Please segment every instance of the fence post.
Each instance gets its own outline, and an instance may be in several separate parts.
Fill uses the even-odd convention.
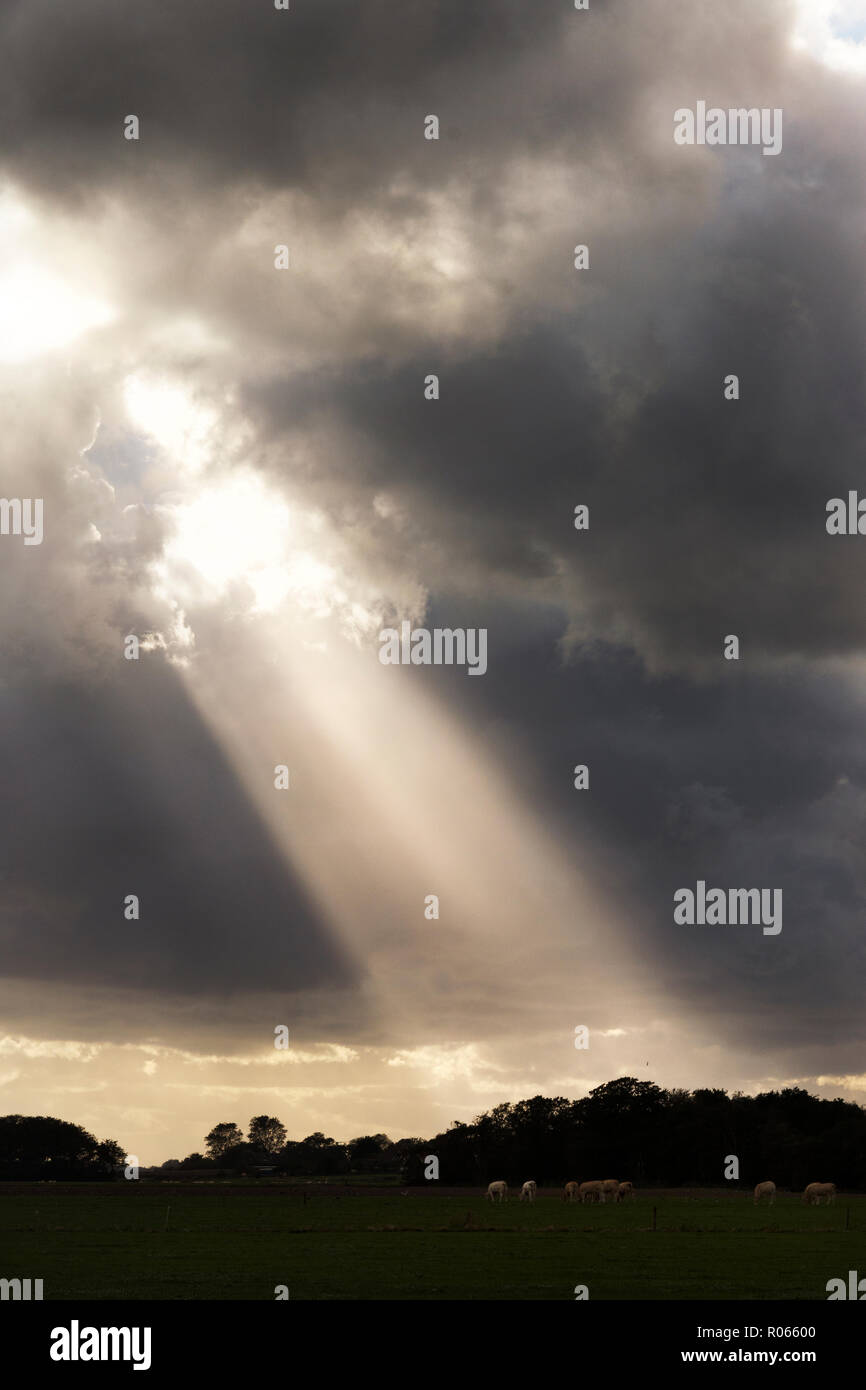
[[[656,1231],[657,1227],[656,1226],[656,1208],[654,1205],[652,1215],[652,1230]]]
[[[850,1207],[846,1205],[846,1213],[845,1230],[849,1230],[850,1211]]]

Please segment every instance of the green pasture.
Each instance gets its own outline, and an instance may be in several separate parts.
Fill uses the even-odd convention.
[[[744,1192],[640,1193],[634,1203],[566,1206],[556,1193],[540,1192],[536,1205],[487,1203],[480,1192],[332,1196],[311,1185],[304,1193],[250,1187],[248,1191],[168,1191],[146,1184],[114,1196],[82,1188],[60,1193],[46,1184],[7,1192],[0,1183],[0,1277],[43,1278],[45,1299],[274,1299],[276,1285],[286,1285],[293,1300],[332,1299],[573,1299],[576,1284],[588,1285],[590,1299],[826,1299],[826,1282],[856,1268],[866,1275],[866,1198],[840,1196],[833,1206],[805,1207],[795,1195],[780,1194],[774,1207],[755,1207]]]

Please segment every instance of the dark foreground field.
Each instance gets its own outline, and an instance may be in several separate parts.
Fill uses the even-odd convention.
[[[755,1208],[747,1194],[729,1191],[641,1192],[632,1204],[567,1206],[555,1194],[542,1191],[533,1208],[516,1201],[494,1207],[475,1189],[388,1189],[217,1184],[69,1186],[0,1184],[0,1278],[43,1278],[45,1299],[274,1299],[276,1285],[287,1285],[291,1299],[574,1299],[575,1285],[587,1285],[590,1299],[827,1299],[826,1282],[856,1269],[866,1276],[866,1197],[840,1195],[835,1205],[807,1208],[796,1195],[780,1194],[774,1207]]]

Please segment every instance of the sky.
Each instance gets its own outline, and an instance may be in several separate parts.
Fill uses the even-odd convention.
[[[863,922],[866,827],[866,540],[826,533],[826,502],[863,486],[866,2],[593,0],[584,12],[561,0],[292,0],[287,12],[261,1],[8,0],[0,18],[0,396],[4,497],[43,500],[43,542],[0,534],[0,1110],[70,1119],[151,1164],[199,1150],[213,1124],[273,1113],[294,1137],[428,1136],[502,1102],[539,1094],[578,1097],[615,1076],[752,1093],[790,1085],[866,1103]],[[676,144],[674,112],[697,105],[782,110],[783,149]],[[488,669],[381,663],[379,632],[402,624],[487,630]],[[674,892],[709,886],[782,890],[783,930],[675,922]]]

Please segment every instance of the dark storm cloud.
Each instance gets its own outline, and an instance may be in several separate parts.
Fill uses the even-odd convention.
[[[628,924],[629,950],[648,961],[688,1007],[735,1022],[740,1041],[757,1047],[808,1038],[814,1046],[848,1045],[847,1066],[855,1070],[862,1037],[862,923],[866,886],[861,848],[866,820],[866,757],[861,744],[865,701],[854,685],[806,671],[761,677],[737,671],[727,683],[696,688],[683,678],[650,679],[631,653],[602,645],[582,653],[572,667],[557,671],[551,664],[552,616],[537,622],[534,636],[514,614],[490,607],[490,647],[498,656],[486,680],[467,693],[473,724],[495,728],[503,751],[530,737],[534,763],[518,772],[537,815],[558,820],[592,863],[608,901],[619,906]],[[680,926],[673,921],[674,892],[701,879],[710,887],[776,887],[784,890],[783,928],[777,937],[764,937],[759,926]],[[590,791],[573,791],[571,769],[580,761],[590,766]]]
[[[596,0],[591,14],[578,15],[566,0],[491,0],[480,6],[456,0],[319,0],[276,13],[269,0],[147,0],[84,0],[68,9],[46,0],[10,0],[0,21],[0,108],[6,169],[51,196],[73,197],[127,178],[127,196],[144,177],[149,198],[164,197],[181,215],[189,182],[232,180],[297,188],[338,205],[385,193],[399,173],[423,189],[456,176],[476,182],[492,197],[499,164],[516,156],[560,149],[574,159],[609,155],[610,143],[640,133],[646,98],[666,60],[678,77],[685,59],[709,74],[730,62],[745,75],[765,73],[778,59],[779,37],[772,20],[786,12],[781,0],[763,5],[761,26],[750,24],[747,48],[737,32],[749,21],[750,0],[729,2],[721,33],[714,12],[698,16],[687,0],[634,6],[623,0]],[[449,154],[419,138],[426,114],[439,114]],[[121,139],[122,120],[129,112],[141,117],[141,147]],[[171,183],[171,168],[182,168],[183,184]]]
[[[456,577],[482,576],[482,585],[498,570],[517,586],[538,576],[551,578],[555,553],[570,541],[574,493],[604,470],[604,400],[580,351],[570,344],[564,331],[539,330],[515,336],[493,352],[439,366],[442,398],[434,404],[424,399],[423,383],[431,362],[431,347],[390,373],[367,366],[344,373],[309,373],[288,381],[248,387],[244,404],[269,434],[303,435],[319,428],[344,430],[345,443],[327,453],[325,469],[312,480],[318,494],[342,521],[365,494],[368,503],[381,491],[397,498],[404,518],[397,534],[385,517],[375,526],[376,545],[401,547],[402,558],[434,589]],[[292,482],[308,481],[290,472]]]
[[[195,997],[224,989],[299,992],[327,985],[338,989],[356,981],[358,976],[272,845],[221,752],[191,707],[174,671],[144,658],[129,664],[116,682],[88,688],[33,683],[26,692],[6,689],[1,695],[0,742],[7,793],[3,802],[0,880],[4,974],[13,977],[113,985]],[[140,921],[125,921],[124,904],[128,893],[140,897]]]
[[[459,577],[482,588],[493,572],[516,588],[542,578],[574,615],[580,635],[614,634],[633,643],[654,666],[718,671],[724,635],[739,634],[745,659],[858,652],[866,640],[866,610],[859,598],[866,580],[866,551],[857,539],[826,535],[826,503],[863,483],[862,440],[866,419],[859,385],[866,370],[862,254],[850,227],[861,215],[862,179],[854,199],[844,165],[826,171],[828,197],[796,196],[787,182],[766,188],[760,214],[746,210],[710,237],[658,242],[652,268],[657,297],[635,305],[630,340],[619,344],[613,377],[599,366],[593,333],[571,316],[511,334],[495,348],[456,358],[428,344],[395,370],[367,365],[248,387],[247,403],[277,435],[338,421],[344,434],[316,481],[339,515],[379,489],[393,495],[407,516],[397,539],[432,589]],[[602,244],[593,263],[612,315],[627,311],[631,284],[608,261]],[[433,404],[422,397],[426,373],[440,374],[441,399]],[[573,531],[573,509],[579,501],[590,507],[590,531]],[[740,377],[740,400],[725,401],[722,384],[730,371]]]
[[[506,118],[517,143],[528,146],[556,127],[559,114],[506,75],[552,49],[567,20],[562,4],[541,0],[532,5],[503,0],[477,7],[450,0],[440,3],[337,0],[294,7],[281,14],[266,0],[189,0],[181,6],[169,0],[85,0],[69,10],[46,3],[10,4],[0,25],[2,96],[0,100],[8,169],[53,193],[73,193],[77,186],[100,186],[124,175],[139,152],[120,137],[124,115],[135,112],[142,121],[141,161],[149,173],[183,164],[185,177],[230,178],[291,186],[348,199],[387,183],[396,172],[412,170],[426,182],[432,174],[429,148],[419,137],[424,116],[441,105],[451,132],[469,122],[488,147],[502,138],[497,125]]]

